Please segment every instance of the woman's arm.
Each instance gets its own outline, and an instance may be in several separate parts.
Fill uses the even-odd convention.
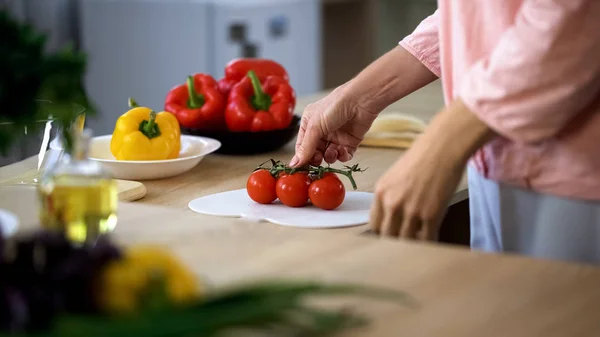
[[[379,112],[392,103],[432,82],[440,76],[439,67],[438,28],[438,11],[423,20],[413,33],[405,38],[398,46],[379,58],[363,70],[354,78],[345,84],[346,93],[354,97],[357,104],[368,111]]]

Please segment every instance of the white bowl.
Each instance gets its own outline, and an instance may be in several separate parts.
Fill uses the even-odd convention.
[[[204,137],[184,135],[181,136],[181,149],[178,158],[166,160],[138,161],[124,161],[115,159],[110,150],[110,142],[113,135],[107,135],[103,136],[95,137],[91,140],[89,158],[101,163],[104,169],[116,179],[133,180],[147,180],[160,179],[175,176],[181,174],[190,170],[194,167],[207,155],[214,152],[221,146],[220,142],[214,139]]]
[[[16,232],[19,226],[19,218],[13,213],[9,211],[4,209],[0,209],[0,237],[7,238],[13,236]]]

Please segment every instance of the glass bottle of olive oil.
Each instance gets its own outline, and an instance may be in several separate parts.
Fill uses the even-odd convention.
[[[74,141],[71,152],[65,151],[60,161],[43,176],[38,186],[38,193],[40,201],[40,219],[43,229],[63,231],[68,239],[75,244],[94,244],[100,236],[112,231],[115,227],[117,222],[117,208],[118,200],[116,182],[103,171],[99,163],[89,160],[88,155],[90,145],[91,133],[89,129],[82,132],[75,132]]]

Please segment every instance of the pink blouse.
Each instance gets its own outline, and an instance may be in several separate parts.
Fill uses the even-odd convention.
[[[440,0],[438,10],[422,22],[412,34],[399,42],[442,80],[446,102],[460,97],[471,110],[500,136],[484,146],[473,156],[471,162],[484,177],[494,180],[531,189],[539,192],[579,199],[600,200],[600,0],[504,0],[500,1]]]

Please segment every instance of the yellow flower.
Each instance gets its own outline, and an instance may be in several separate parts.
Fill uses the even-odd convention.
[[[101,308],[110,313],[131,313],[140,308],[149,300],[149,296],[155,296],[156,288],[154,288],[158,276],[165,289],[161,289],[170,303],[180,305],[198,299],[200,291],[196,277],[169,252],[157,247],[145,246],[131,248],[125,251],[124,256],[119,260],[113,262],[106,266],[100,278],[98,286],[98,302]]]

